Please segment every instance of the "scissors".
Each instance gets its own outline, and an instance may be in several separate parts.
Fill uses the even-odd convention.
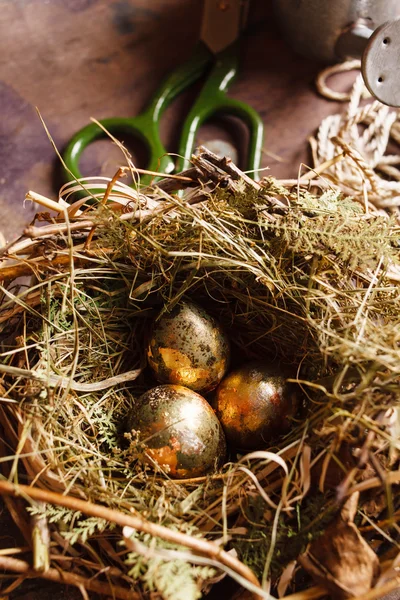
[[[205,0],[202,21],[200,39],[189,60],[173,71],[160,87],[146,109],[137,116],[130,118],[106,118],[100,122],[103,128],[115,137],[129,135],[142,141],[147,147],[149,158],[147,169],[167,174],[187,168],[195,146],[196,134],[203,123],[213,115],[229,115],[237,117],[249,128],[249,139],[246,166],[254,178],[258,179],[263,139],[263,123],[258,113],[247,104],[227,96],[226,91],[236,76],[238,63],[238,40],[246,22],[249,0]],[[206,73],[209,74],[195,102],[183,123],[178,150],[179,159],[176,164],[162,143],[160,137],[160,121],[163,113],[175,97]],[[63,156],[67,169],[75,178],[80,179],[82,175],[79,169],[79,161],[83,151],[94,141],[106,135],[103,129],[93,122],[77,132],[68,144]],[[152,177],[148,175],[141,178],[141,183],[149,184]]]

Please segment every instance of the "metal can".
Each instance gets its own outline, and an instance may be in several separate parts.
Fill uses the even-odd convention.
[[[285,39],[296,52],[306,57],[326,63],[331,63],[351,56],[355,57],[360,56],[365,46],[362,39],[367,39],[376,28],[386,22],[400,16],[400,0],[273,0],[275,13]],[[352,34],[345,37],[350,29]]]

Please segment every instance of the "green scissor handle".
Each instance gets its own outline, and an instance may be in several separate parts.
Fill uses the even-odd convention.
[[[175,165],[161,141],[159,124],[163,112],[177,95],[201,76],[214,56],[203,43],[199,43],[188,61],[181,65],[168,77],[157,91],[149,106],[138,116],[131,118],[108,118],[100,121],[101,125],[114,136],[129,135],[135,137],[142,141],[148,149],[149,157],[148,170],[157,170],[168,173],[174,170]],[[95,123],[88,125],[76,133],[69,143],[63,154],[64,161],[69,172],[65,171],[65,180],[70,182],[71,178],[70,172],[77,179],[83,178],[79,168],[79,160],[85,148],[98,139],[106,136],[105,132]],[[151,176],[145,176],[140,179],[145,184],[150,183]]]
[[[235,116],[239,117],[248,127],[250,134],[248,153],[246,162],[247,168],[256,180],[259,176],[264,126],[259,114],[251,107],[245,103],[228,97],[225,92],[237,74],[237,43],[234,43],[218,55],[215,65],[194,104],[184,123],[180,141],[179,153],[181,157],[177,166],[179,171],[187,167],[195,145],[196,134],[203,123],[212,116],[219,114]]]

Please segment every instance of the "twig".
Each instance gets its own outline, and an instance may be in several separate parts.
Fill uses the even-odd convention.
[[[0,549],[0,556],[8,556],[18,554],[24,554],[31,551],[31,548],[27,546],[23,547],[5,548]]]
[[[48,209],[60,213],[64,212],[64,210],[70,206],[68,203],[61,199],[57,202],[30,190],[26,193],[25,198],[43,206]]]
[[[50,235],[64,233],[67,231],[74,231],[91,228],[95,226],[100,226],[100,224],[96,223],[92,220],[78,220],[68,225],[63,223],[41,227],[30,226],[25,229],[24,235],[33,239],[36,238],[44,238]],[[123,221],[128,220],[141,220],[146,217],[156,215],[158,209],[150,209],[146,210],[137,210],[120,215],[119,219]]]
[[[374,488],[378,488],[383,486],[382,481],[380,477],[373,477],[369,479],[356,484],[346,492],[346,496],[350,496],[352,494],[356,492],[362,492]],[[385,480],[384,482],[385,486],[390,485],[396,484],[400,483],[400,470],[389,472],[385,475]]]
[[[250,569],[236,558],[223,550],[215,543],[188,535],[148,521],[138,516],[128,515],[116,510],[73,497],[25,485],[15,485],[7,481],[0,481],[0,494],[16,497],[22,494],[31,499],[61,506],[115,523],[122,527],[126,526],[176,544],[183,545],[193,550],[199,554],[207,556],[222,563],[258,587],[260,587],[258,580]]]
[[[121,177],[126,175],[128,168],[122,167],[120,167],[113,177],[110,180],[108,184],[103,198],[101,201],[101,205],[105,206],[107,202],[109,197],[112,192],[114,186]]]
[[[334,158],[327,160],[314,168],[309,170],[308,173],[301,176],[298,181],[300,185],[303,183],[313,180],[316,175],[319,175],[332,166],[338,162],[344,159],[345,153],[343,152],[338,154]]]
[[[86,578],[73,573],[64,571],[58,568],[57,569],[51,568],[44,572],[40,572],[34,571],[28,563],[24,561],[10,557],[0,556],[0,569],[23,574],[28,578],[40,578],[59,583],[70,585],[100,594],[105,595],[123,600],[139,600],[142,596],[131,590],[109,584],[105,582],[96,581],[92,578]]]
[[[50,375],[48,378],[50,385],[57,385],[63,388],[68,387],[73,390],[87,393],[90,392],[101,391],[125,382],[134,381],[141,374],[143,369],[135,369],[97,382],[89,383],[82,383],[74,381],[70,381],[68,377],[54,375]]]
[[[10,241],[0,248],[0,257],[1,257],[8,253],[11,248],[16,244],[20,243],[22,236],[21,236],[15,240]],[[25,241],[27,240],[22,240]]]
[[[178,180],[170,176],[160,181],[155,182],[154,187],[148,188],[152,190],[157,189],[169,193],[195,185],[198,185],[199,181],[198,180],[199,172],[195,167],[191,167],[180,174],[181,179]],[[144,194],[147,189],[143,189]]]
[[[326,182],[320,179],[308,179],[310,178],[304,179],[309,175],[306,174],[300,178],[292,179],[283,179],[279,180],[279,185],[290,188],[300,185],[306,185],[310,188],[315,187],[322,189],[328,188],[329,186]],[[315,175],[315,169],[311,172]]]
[[[185,174],[189,171],[186,171],[181,174],[168,174],[150,170],[138,168],[139,167],[134,166],[134,171],[140,174],[151,175],[158,177],[162,177],[166,179],[171,179],[187,183],[193,183],[193,178]],[[127,167],[121,167],[125,172],[131,170]],[[157,183],[157,187],[159,187]]]
[[[44,238],[47,236],[66,232],[68,230],[74,231],[93,227],[95,225],[94,221],[90,220],[83,220],[72,223],[71,222],[68,228],[67,225],[63,223],[41,227],[29,226],[24,231],[24,235],[32,239],[37,238]]]
[[[69,256],[65,254],[61,254],[55,258],[51,259],[44,257],[23,262],[0,268],[0,282],[14,280],[19,277],[27,275],[36,274],[41,270],[51,269],[55,270],[69,264],[70,260]],[[94,261],[92,260],[96,258],[96,254],[111,254],[116,251],[112,249],[103,248],[96,251],[92,249],[87,256],[79,254],[74,256],[74,263],[77,267],[83,263]]]
[[[237,580],[238,583],[246,587],[247,590],[254,593],[258,597],[257,587],[240,577],[234,572],[220,563],[207,557],[201,556],[192,552],[162,548],[152,547],[148,547],[137,539],[131,538],[135,531],[131,528],[125,526],[123,530],[124,541],[126,546],[130,551],[138,553],[148,559],[155,558],[160,558],[163,560],[182,560],[189,563],[211,566],[224,572]],[[266,600],[273,600],[271,596],[266,592],[262,592],[263,596]]]
[[[218,184],[223,183],[228,189],[237,190],[237,185],[234,184],[234,181],[243,181],[256,190],[260,190],[262,186],[244,173],[233,163],[231,159],[226,157],[222,158],[212,152],[204,147],[200,147],[198,155],[193,155],[192,160],[193,164],[197,167],[201,180],[206,176],[206,181],[211,180]],[[228,174],[229,180],[226,179]]]
[[[31,515],[31,519],[33,562],[33,567],[35,571],[47,571],[50,567],[49,548],[50,550],[50,535],[47,518],[44,514]],[[45,504],[41,503],[42,508],[45,509]]]
[[[129,371],[97,382],[87,383],[83,383],[77,382],[65,376],[60,376],[52,374],[48,375],[39,372],[6,365],[0,364],[0,373],[5,373],[14,376],[37,380],[52,386],[58,385],[62,388],[68,388],[76,391],[87,392],[101,391],[122,383],[135,380],[141,373],[143,369],[138,369]]]
[[[247,186],[257,191],[263,191],[261,184],[253,180],[233,163],[231,159],[226,157],[222,158],[218,156],[206,148],[201,147],[198,155],[192,157],[192,161],[202,174],[201,178],[205,184],[211,179],[214,183],[232,191],[239,191],[239,186],[236,181],[241,183],[244,181]],[[288,207],[287,203],[283,202],[278,198],[265,194],[265,200],[274,210],[280,211],[288,212]],[[269,220],[274,221],[273,215],[265,215]]]

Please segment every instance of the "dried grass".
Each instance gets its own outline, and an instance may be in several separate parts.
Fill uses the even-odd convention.
[[[0,494],[24,498],[31,515],[20,509],[19,526],[27,528],[33,515],[41,515],[50,529],[51,574],[66,570],[79,588],[90,591],[93,581],[104,586],[104,593],[119,598],[146,592],[166,598],[195,598],[223,574],[228,574],[257,597],[268,598],[288,564],[292,570],[281,586],[299,600],[323,595],[324,588],[305,590],[311,583],[293,563],[311,540],[321,534],[347,496],[361,490],[359,525],[372,524],[375,539],[395,549],[400,511],[392,487],[400,482],[399,461],[400,291],[397,217],[380,214],[341,194],[335,184],[321,185],[319,178],[292,186],[267,179],[257,185],[230,163],[204,150],[180,178],[164,179],[145,189],[132,189],[117,181],[86,180],[91,205],[79,200],[67,208],[61,202],[58,218],[40,217],[50,223],[42,227],[32,226],[4,251],[5,262],[0,266],[1,294],[0,323],[2,340],[0,409],[4,443]],[[144,364],[144,337],[154,316],[184,298],[196,298],[232,332],[237,361],[260,356],[285,362],[303,392],[303,404],[289,434],[270,447],[242,457],[233,452],[220,472],[199,479],[171,480],[166,473],[145,467],[136,460],[136,441],[124,436],[124,420],[140,394],[153,384]],[[8,569],[32,575],[27,566],[8,556]],[[72,184],[62,192],[70,201],[79,184]]]

